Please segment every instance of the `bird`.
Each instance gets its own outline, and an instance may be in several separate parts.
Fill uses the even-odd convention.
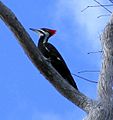
[[[49,38],[55,34],[56,32],[56,30],[54,30],[47,28],[43,28],[37,29],[31,28],[29,29],[39,34],[39,37],[38,46],[37,46],[40,51],[44,57],[48,60],[55,69],[67,82],[77,90],[78,90],[78,88],[74,80],[68,67],[67,67],[66,63],[61,55],[55,47],[49,42]]]

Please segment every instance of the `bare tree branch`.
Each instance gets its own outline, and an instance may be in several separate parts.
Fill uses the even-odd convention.
[[[100,15],[96,18],[108,17],[106,16],[111,16],[111,14],[107,14],[105,15]]]
[[[99,5],[94,5],[88,6],[81,10],[81,12],[83,12],[89,8],[96,7],[100,7],[104,6],[105,7],[109,7],[113,6],[113,4],[105,5],[101,4],[101,6]]]
[[[102,53],[102,50],[98,51],[88,52],[87,54],[99,53]]]
[[[77,72],[79,73],[99,73],[101,71],[97,70],[83,70],[81,71]]]
[[[108,0],[112,3],[113,3],[113,0]]]
[[[110,13],[113,13],[111,11],[104,6],[99,2],[97,0],[93,0],[106,10]]]
[[[76,74],[71,74],[79,78],[81,78],[81,79],[91,83],[99,83],[93,80],[90,80],[84,77],[80,76]]]
[[[87,112],[89,112],[94,103],[95,102],[91,99],[90,99],[80,92],[76,90],[61,77],[57,72],[44,58],[40,52],[37,48],[36,46],[29,35],[21,24],[18,20],[17,18],[12,11],[8,8],[0,1],[0,17],[6,24],[14,34],[17,39],[23,48],[25,52],[34,64],[38,69],[53,86],[64,96],[76,105],[82,109]]]

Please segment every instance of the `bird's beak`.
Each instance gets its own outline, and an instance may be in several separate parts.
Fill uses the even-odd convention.
[[[28,28],[31,30],[35,32],[39,31],[38,30],[33,28]]]
[[[31,30],[39,34],[40,36],[41,32],[40,34],[40,29],[28,28]]]

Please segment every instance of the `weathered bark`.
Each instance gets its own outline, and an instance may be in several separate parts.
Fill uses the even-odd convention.
[[[99,77],[98,90],[98,98],[97,102],[89,113],[85,120],[113,120],[113,92],[112,88],[113,84],[113,15],[112,15],[110,20],[108,24],[106,26],[103,33],[101,38],[101,42],[103,50],[103,56],[102,69]]]
[[[99,79],[98,86],[98,98],[96,101],[89,98],[79,91],[78,91],[68,84],[57,72],[44,58],[40,52],[37,48],[33,41],[29,35],[25,30],[24,28],[18,20],[17,18],[12,11],[8,8],[0,1],[0,17],[4,22],[10,29],[14,34],[17,39],[23,48],[25,52],[31,60],[36,67],[55,88],[65,97],[79,107],[86,112],[87,112],[87,114],[86,118],[83,119],[86,120],[113,120],[113,98],[112,94],[113,76],[113,15],[110,21],[106,27],[104,31],[101,39],[103,50],[103,57],[102,68]]]

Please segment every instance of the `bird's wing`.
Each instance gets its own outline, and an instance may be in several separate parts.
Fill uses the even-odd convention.
[[[52,44],[48,43],[46,45],[46,51],[47,49],[50,54],[50,56],[56,58],[56,59],[65,63],[64,59],[63,58],[58,51]]]
[[[44,46],[46,46],[46,50],[49,52],[49,56],[52,66],[60,73],[63,78],[67,80],[67,82],[71,84],[71,85],[77,89],[78,89],[76,84],[70,72],[70,71],[67,66],[64,60],[58,51],[52,44],[48,43]]]

